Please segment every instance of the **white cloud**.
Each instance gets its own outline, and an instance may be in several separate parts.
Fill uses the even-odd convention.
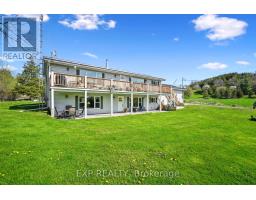
[[[5,57],[0,56],[0,61],[5,62],[9,62],[7,63],[14,62],[13,60],[9,59],[8,59]]]
[[[192,21],[195,25],[195,29],[198,31],[208,31],[207,35],[206,36],[207,38],[213,41],[217,41],[233,39],[237,37],[246,33],[246,29],[248,25],[245,21],[243,21],[233,18],[224,17],[220,17],[217,15],[208,14],[210,15],[202,15],[196,19]]]
[[[177,42],[181,40],[180,39],[179,37],[175,37],[174,39],[173,37],[173,41]]]
[[[108,20],[108,21],[103,19],[102,15],[90,14],[86,14],[82,15],[74,15],[75,17],[75,19],[69,19],[67,18],[63,20],[60,20],[59,23],[67,27],[71,28],[75,30],[95,30],[100,28],[111,29],[115,28],[116,26],[116,21],[112,20]]]
[[[18,16],[23,17],[27,17],[30,18],[28,17],[37,18],[39,20],[40,20],[41,14],[20,14]],[[43,14],[43,22],[45,22],[49,21],[50,18],[47,14]]]
[[[3,66],[2,68],[7,69],[12,72],[15,71],[16,71],[19,69],[13,66],[8,64],[8,65]]]
[[[236,64],[247,66],[251,64],[251,63],[247,61],[241,61],[243,60],[239,61],[236,61]]]
[[[88,52],[84,52],[83,55],[93,58],[97,59],[98,57],[98,56],[92,53]]]
[[[221,70],[226,68],[229,67],[225,64],[217,62],[209,62],[211,63],[207,63],[200,66],[197,68],[201,69],[203,68],[213,70]]]

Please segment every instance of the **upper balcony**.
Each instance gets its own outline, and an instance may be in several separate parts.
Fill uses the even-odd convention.
[[[164,93],[172,93],[172,89],[171,86],[167,85],[155,85],[143,83],[128,82],[126,81],[111,80],[102,78],[95,78],[83,76],[71,75],[56,73],[51,72],[51,86],[57,87],[72,88],[79,88],[97,90],[104,90],[125,91],[143,92]]]

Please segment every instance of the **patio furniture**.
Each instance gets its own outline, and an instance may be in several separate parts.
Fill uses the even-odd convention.
[[[82,111],[78,110],[76,110],[76,117],[83,117],[84,115],[84,111],[85,109],[83,107]]]
[[[137,112],[138,110],[138,108],[134,107],[133,108],[133,112]]]
[[[141,106],[138,108],[138,111],[146,111],[145,107]]]
[[[72,105],[66,105],[66,108],[64,112],[65,113],[65,117],[70,118],[74,118],[76,114],[76,110],[75,107],[70,106]]]
[[[54,107],[56,115],[56,118],[63,118],[64,116],[63,112],[59,112],[56,107]]]

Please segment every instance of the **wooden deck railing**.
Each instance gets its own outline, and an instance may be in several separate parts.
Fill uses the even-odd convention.
[[[85,76],[70,75],[57,73],[52,73],[51,76],[51,82],[52,86],[60,87],[75,88],[83,88],[99,90],[110,90],[110,89],[118,91],[126,91],[145,92],[166,93],[172,93],[172,89],[171,86],[167,85],[155,85],[143,83],[135,83],[124,81],[112,80],[100,78],[85,77]],[[52,79],[53,76],[53,81]]]
[[[84,88],[85,86],[85,77],[72,75],[60,74],[55,73],[54,76],[54,86],[64,87],[75,88]]]
[[[87,87],[84,88],[93,89],[108,90],[111,88],[111,80],[106,79],[102,79],[96,78],[87,77]]]

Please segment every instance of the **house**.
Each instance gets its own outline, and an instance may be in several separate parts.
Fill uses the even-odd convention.
[[[175,95],[171,86],[162,83],[165,79],[148,75],[127,72],[103,67],[99,67],[50,57],[44,57],[43,61],[44,65],[44,71],[46,83],[46,97],[47,105],[51,112],[51,116],[54,117],[61,113],[64,114],[72,107],[75,112],[75,116],[78,116],[86,118],[90,115],[97,115],[106,114],[113,115],[117,113],[129,113],[155,111],[162,111],[161,100],[161,96],[166,98],[169,103],[174,100]]]
[[[175,94],[176,99],[176,103],[180,105],[183,104],[184,104],[184,94],[185,88],[181,87],[176,87],[178,86],[171,85],[172,88]]]

